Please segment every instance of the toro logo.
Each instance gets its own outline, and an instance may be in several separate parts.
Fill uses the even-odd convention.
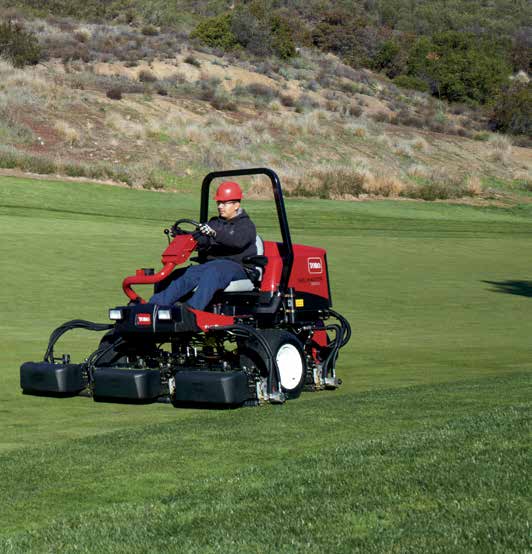
[[[308,258],[308,269],[309,273],[314,274],[321,274],[323,271],[322,261],[320,258],[316,257],[312,257]]]
[[[150,313],[140,313],[136,314],[135,324],[138,326],[150,326],[152,322],[151,315]]]

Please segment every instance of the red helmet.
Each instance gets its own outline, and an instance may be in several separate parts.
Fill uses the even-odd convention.
[[[216,192],[215,201],[220,202],[224,202],[232,200],[240,201],[243,195],[242,190],[238,183],[234,182],[222,182],[219,186]]]

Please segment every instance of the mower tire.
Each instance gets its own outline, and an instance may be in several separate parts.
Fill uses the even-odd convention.
[[[120,341],[113,329],[104,334],[98,348],[105,352],[98,359],[98,366],[111,366],[127,362],[127,357],[122,350],[122,352],[113,344],[121,342]]]
[[[307,370],[305,357],[303,346],[297,337],[292,333],[285,330],[275,329],[268,329],[259,331],[269,345],[278,365],[281,382],[281,387],[287,399],[294,399],[299,397],[306,381],[306,374]],[[263,348],[254,343],[246,348],[246,357],[250,357],[250,350],[254,351],[255,356],[253,357],[261,367],[262,373],[269,365],[268,357]]]

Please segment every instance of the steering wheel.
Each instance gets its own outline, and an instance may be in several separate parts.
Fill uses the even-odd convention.
[[[164,229],[164,233],[173,237],[184,234],[190,234],[192,231],[187,231],[183,229],[179,226],[185,223],[192,225],[197,229],[202,225],[197,221],[185,218],[177,220],[170,229]]]

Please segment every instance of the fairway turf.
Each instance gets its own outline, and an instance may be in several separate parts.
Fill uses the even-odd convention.
[[[327,248],[334,307],[350,319],[354,337],[341,353],[337,370],[344,383],[337,392],[306,393],[286,405],[229,411],[177,410],[165,405],[137,406],[97,404],[86,398],[56,399],[21,396],[17,380],[20,362],[41,359],[51,330],[72,317],[105,322],[108,308],[125,302],[120,280],[138,267],[158,267],[166,239],[161,230],[179,217],[198,217],[200,196],[153,193],[99,185],[38,181],[0,177],[1,333],[0,476],[0,552],[524,552],[528,549],[529,447],[532,274],[530,260],[532,210],[527,206],[503,209],[416,202],[347,202],[296,200],[286,201],[293,242]],[[245,204],[264,238],[276,237],[275,211],[268,201],[249,201]],[[78,330],[60,341],[57,352],[69,352],[79,359],[94,349],[100,335]]]

